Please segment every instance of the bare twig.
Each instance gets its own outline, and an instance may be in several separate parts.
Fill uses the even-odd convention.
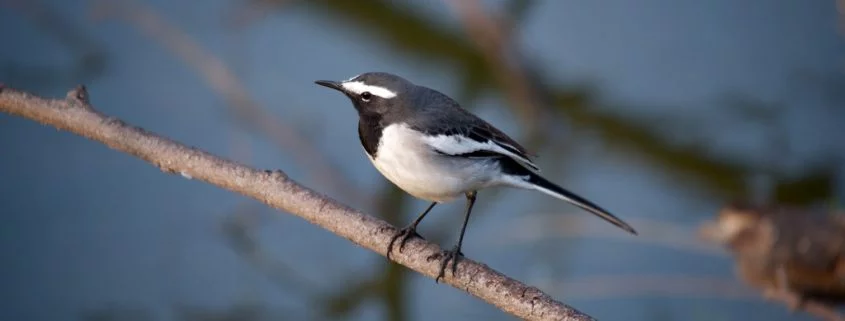
[[[268,112],[263,106],[253,99],[235,75],[222,60],[205,50],[186,33],[165,20],[150,8],[130,1],[95,1],[96,9],[101,14],[113,14],[123,18],[150,38],[160,43],[193,68],[203,77],[208,84],[226,100],[232,112],[242,121],[253,126],[272,140],[281,150],[294,151],[291,155],[297,159],[298,163],[309,169],[309,173],[319,182],[330,185],[334,191],[345,193],[354,199],[365,199],[356,187],[332,166],[326,163],[321,153],[290,124]]]
[[[395,227],[375,217],[364,214],[297,183],[281,171],[263,171],[217,157],[99,113],[89,104],[88,95],[83,86],[69,92],[66,99],[50,100],[15,90],[0,88],[0,111],[26,118],[89,138],[153,164],[166,173],[179,173],[184,177],[199,180],[256,199],[274,208],[294,214],[358,245],[385,256],[390,238],[398,231]],[[443,282],[465,291],[517,317],[529,320],[593,320],[592,318],[554,299],[536,288],[525,285],[473,260],[465,259],[459,264],[455,275],[447,274]],[[406,251],[391,254],[394,261],[431,278],[438,274],[440,262],[426,259],[442,251],[438,245],[419,239],[412,239],[406,246]]]

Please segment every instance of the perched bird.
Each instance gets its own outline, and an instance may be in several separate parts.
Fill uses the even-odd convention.
[[[785,301],[792,309],[805,308],[807,303],[837,305],[845,304],[845,216],[822,210],[780,205],[753,205],[740,202],[732,202],[720,210],[715,221],[704,224],[700,230],[702,237],[725,246],[735,257],[738,276],[750,285],[761,290],[767,298],[788,297]]]
[[[463,195],[466,199],[465,214],[457,244],[452,250],[441,253],[442,260],[439,274],[436,281],[443,277],[446,267],[451,259],[454,276],[458,259],[463,256],[461,248],[466,228],[478,190],[496,186],[506,186],[539,191],[571,203],[594,214],[631,233],[637,234],[628,224],[591,202],[551,182],[539,175],[539,169],[532,161],[524,148],[497,128],[462,108],[453,99],[435,90],[415,84],[399,76],[381,72],[368,72],[343,81],[318,80],[314,83],[342,92],[350,99],[359,116],[358,131],[361,144],[370,160],[381,174],[404,191],[418,198],[432,202],[411,224],[401,230],[392,238],[387,251],[389,257],[395,241],[401,237],[399,251],[410,237],[419,237],[415,228],[436,204],[453,200]]]

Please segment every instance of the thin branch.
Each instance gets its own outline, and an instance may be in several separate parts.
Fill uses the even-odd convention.
[[[90,105],[87,91],[81,86],[69,92],[66,99],[50,100],[0,86],[0,111],[26,118],[100,142],[114,149],[140,158],[156,166],[166,173],[179,173],[184,177],[199,180],[253,198],[279,210],[291,213],[361,246],[384,256],[390,239],[397,231],[395,227],[377,218],[362,213],[297,183],[280,170],[264,171],[220,158],[195,148],[187,146],[99,113]],[[467,258],[460,261],[455,275],[447,273],[443,282],[465,291],[519,318],[530,320],[593,320],[592,318],[554,299],[540,290],[510,278],[482,264]],[[408,242],[404,251],[393,253],[391,257],[394,261],[431,278],[438,274],[440,261],[426,259],[442,251],[438,245],[420,239],[414,239]]]
[[[158,42],[191,67],[206,81],[209,86],[225,99],[229,108],[238,119],[263,133],[282,150],[296,151],[291,155],[296,158],[299,164],[311,170],[307,171],[319,182],[330,185],[333,190],[344,193],[354,199],[365,199],[364,195],[343,175],[324,160],[322,153],[314,148],[312,144],[292,126],[269,112],[263,106],[253,99],[236,75],[227,66],[223,61],[203,48],[185,32],[167,21],[150,8],[130,1],[114,1],[94,0],[95,11],[100,15],[111,14],[123,18],[131,26],[136,28],[150,38]]]

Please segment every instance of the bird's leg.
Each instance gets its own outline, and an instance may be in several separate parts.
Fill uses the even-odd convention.
[[[472,209],[476,199],[477,191],[467,192],[466,195],[467,203],[465,217],[461,229],[458,242],[456,246],[451,250],[442,252],[442,260],[438,276],[435,280],[437,284],[441,278],[445,276],[445,271],[449,261],[452,261],[452,274],[455,275],[459,258],[464,256],[461,250],[462,244],[466,229]]]
[[[416,227],[423,219],[432,209],[438,202],[432,202],[411,224],[400,230],[392,237],[387,250],[387,258],[390,259],[390,255],[392,251],[394,244],[396,240],[401,238],[399,248],[400,254],[408,239],[412,237],[418,237],[422,238],[416,231]]]

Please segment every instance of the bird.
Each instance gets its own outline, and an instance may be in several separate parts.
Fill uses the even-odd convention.
[[[461,250],[466,229],[478,191],[486,188],[503,186],[538,191],[570,203],[602,218],[631,234],[638,234],[631,226],[606,210],[544,178],[526,149],[499,129],[463,108],[455,100],[436,90],[412,82],[400,76],[384,72],[365,72],[343,81],[315,80],[315,84],[339,91],[350,99],[358,115],[358,136],[366,156],[384,177],[405,192],[419,199],[432,203],[411,223],[397,232],[390,241],[387,251],[388,260],[397,239],[400,253],[408,239],[415,237],[422,238],[416,231],[417,226],[437,204],[453,201],[463,196],[465,200],[464,218],[456,246],[435,255],[442,259],[436,282],[445,276],[446,267],[452,260],[452,275],[455,275],[459,259],[465,256]]]

